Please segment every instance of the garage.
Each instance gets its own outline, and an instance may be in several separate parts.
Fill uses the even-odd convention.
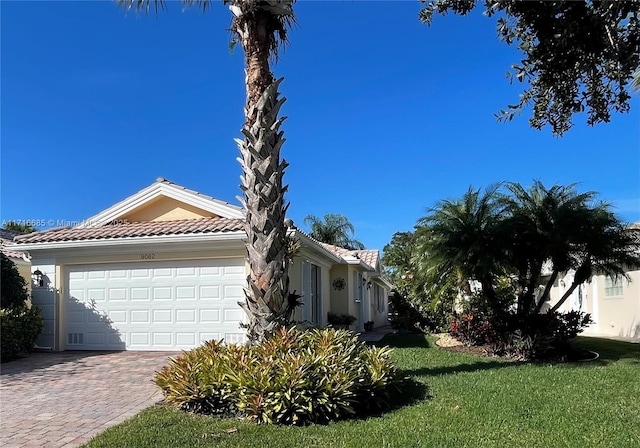
[[[66,285],[64,297],[64,350],[179,350],[192,348],[207,340],[222,339],[229,343],[244,342],[244,331],[239,327],[245,315],[237,303],[244,298],[243,287],[246,280],[244,260],[238,258],[80,265],[66,265]]]

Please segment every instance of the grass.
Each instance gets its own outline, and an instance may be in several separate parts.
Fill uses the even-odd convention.
[[[449,352],[435,346],[432,339],[417,335],[387,336],[383,342],[393,347],[398,366],[415,381],[414,386],[395,405],[394,409],[381,415],[326,425],[299,427],[260,426],[236,419],[220,419],[187,414],[161,406],[149,408],[131,419],[102,433],[87,444],[87,448],[112,447],[354,447],[581,447],[640,447],[640,345],[595,338],[580,338],[579,343],[582,347],[600,352],[600,358],[595,362],[559,364],[518,363]]]

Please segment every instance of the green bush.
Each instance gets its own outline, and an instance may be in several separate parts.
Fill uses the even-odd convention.
[[[551,312],[544,314],[537,314],[519,315],[513,311],[499,315],[488,316],[480,312],[473,313],[469,312],[453,318],[450,328],[450,334],[466,345],[488,345],[493,353],[498,355],[527,360],[538,359],[561,358],[567,355],[571,350],[570,342],[592,322],[590,315],[576,311],[565,312],[567,313]]]
[[[345,330],[327,329],[314,329],[303,331],[292,329],[280,329],[257,346],[224,345],[220,342],[210,342],[173,359],[156,376],[155,382],[163,391],[167,403],[185,410],[210,414],[238,412],[260,423],[284,424],[288,425],[332,421],[349,417],[361,412],[368,412],[386,407],[391,391],[398,387],[398,375],[390,356],[390,349],[369,347],[358,340],[354,333]]]
[[[26,282],[19,272],[13,261],[4,254],[0,252],[0,268],[1,266],[0,282],[1,286],[0,291],[0,309],[19,307],[25,304],[28,298],[28,294]]]
[[[4,362],[14,359],[21,354],[31,352],[34,346],[36,340],[42,331],[43,327],[43,321],[38,308],[34,307],[30,308],[25,306],[0,310],[0,343],[1,361]]]
[[[357,319],[356,317],[351,315],[345,314],[336,314],[329,311],[327,318],[328,324],[336,328],[348,329]]]

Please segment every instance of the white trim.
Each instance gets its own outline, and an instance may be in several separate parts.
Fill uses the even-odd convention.
[[[147,244],[180,243],[214,241],[244,241],[246,237],[245,231],[235,231],[233,232],[224,232],[209,234],[166,235],[103,239],[64,241],[60,241],[44,243],[35,243],[20,245],[20,250],[25,251],[90,247],[105,247],[126,245]]]
[[[323,246],[316,242],[314,240],[303,233],[294,229],[289,229],[287,232],[288,236],[296,238],[303,244],[304,248],[308,249],[318,254],[323,256],[333,262],[339,264],[343,263],[344,259],[340,257],[328,250]]]
[[[76,227],[81,228],[98,227],[116,219],[130,212],[144,204],[158,197],[163,196],[170,198],[215,214],[220,217],[234,219],[244,219],[244,212],[241,208],[220,201],[163,181],[158,181],[131,196],[99,213],[89,218]]]

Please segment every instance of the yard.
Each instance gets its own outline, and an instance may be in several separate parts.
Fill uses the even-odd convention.
[[[579,338],[582,347],[600,352],[600,358],[594,362],[561,364],[517,363],[450,352],[435,346],[433,338],[416,335],[402,336],[390,335],[381,342],[394,347],[398,367],[417,382],[393,409],[381,415],[322,426],[292,427],[259,426],[234,419],[220,419],[186,414],[160,406],[149,408],[130,420],[101,434],[85,446],[89,448],[108,447],[314,447],[546,447],[640,447],[640,344],[592,338]]]

